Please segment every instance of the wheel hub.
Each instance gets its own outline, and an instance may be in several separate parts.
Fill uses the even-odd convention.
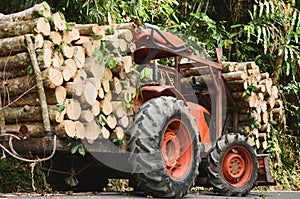
[[[173,132],[167,132],[164,137],[163,142],[163,150],[165,165],[168,167],[174,167],[177,163],[177,161],[180,156],[180,145],[175,133]]]
[[[229,153],[231,154],[227,154],[226,158],[225,156],[224,164],[225,166],[223,167],[224,171],[223,171],[226,178],[232,180],[239,178],[242,176],[245,170],[245,162],[241,155],[239,154],[233,153]]]
[[[192,140],[190,136],[189,130],[185,124],[179,119],[173,119],[167,124],[162,140],[162,156],[165,168],[170,176],[175,179],[179,179],[183,178],[187,174],[190,169],[193,156]]]

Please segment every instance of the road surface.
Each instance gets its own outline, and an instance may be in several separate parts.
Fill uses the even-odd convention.
[[[147,196],[140,194],[136,193],[132,193],[128,194],[129,193],[122,194],[124,193],[107,192],[109,193],[101,193],[97,194],[89,193],[77,193],[72,195],[58,194],[41,195],[37,194],[0,194],[0,198],[4,198],[13,199],[13,198],[20,199],[43,199],[47,198],[52,199],[132,199],[151,198],[151,196]],[[247,196],[242,198],[249,199],[300,199],[300,192],[264,192],[254,191]],[[239,197],[231,197],[219,196],[213,193],[209,192],[198,192],[196,193],[191,193],[184,197],[184,199],[235,199]]]

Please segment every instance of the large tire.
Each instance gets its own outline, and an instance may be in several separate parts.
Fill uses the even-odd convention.
[[[212,149],[209,155],[208,172],[209,181],[213,187],[216,192],[222,195],[231,196],[235,195],[239,196],[243,196],[247,195],[255,184],[258,175],[259,159],[256,152],[255,144],[250,142],[248,137],[238,134],[225,134],[220,138]]]
[[[198,174],[198,168],[200,161],[200,155],[199,132],[196,127],[195,120],[183,102],[172,97],[159,97],[148,101],[141,106],[139,111],[135,116],[134,123],[128,131],[131,137],[129,143],[128,142],[131,153],[129,160],[132,164],[136,189],[156,197],[181,197],[185,195],[193,184],[195,179]]]

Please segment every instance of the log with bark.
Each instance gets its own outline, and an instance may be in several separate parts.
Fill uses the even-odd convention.
[[[51,10],[49,5],[45,2],[39,4],[37,4],[30,8],[20,12],[6,15],[4,15],[0,13],[0,24],[15,22],[22,21],[26,21],[40,17],[51,17]]]

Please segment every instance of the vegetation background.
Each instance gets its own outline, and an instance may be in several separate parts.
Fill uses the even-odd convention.
[[[188,37],[188,40],[199,45],[207,51],[211,57],[215,58],[215,47],[223,47],[223,60],[240,62],[247,61],[255,61],[260,67],[263,72],[270,72],[274,82],[280,86],[280,94],[285,103],[286,119],[285,126],[279,126],[273,121],[272,135],[269,141],[269,146],[267,151],[275,161],[272,167],[275,178],[285,190],[300,190],[300,71],[299,67],[300,63],[299,36],[300,32],[300,0],[46,0],[53,9],[53,13],[59,11],[63,13],[67,21],[74,21],[80,23],[96,23],[100,24],[134,22],[142,24],[147,23],[154,24],[169,31],[181,32]],[[43,0],[0,0],[0,13],[6,14],[16,12],[30,7]]]

